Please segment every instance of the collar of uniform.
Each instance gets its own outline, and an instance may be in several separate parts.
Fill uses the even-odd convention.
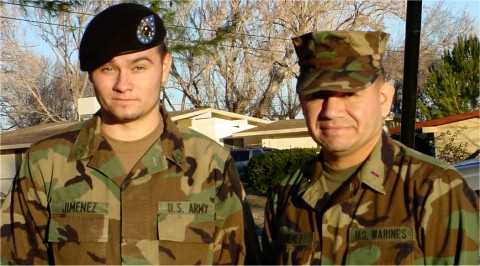
[[[161,145],[167,159],[179,166],[184,171],[186,171],[186,161],[184,149],[184,144],[183,139],[179,130],[175,123],[171,120],[166,111],[164,107],[160,104],[160,112],[162,116],[164,123],[164,129],[162,134],[160,137]]]
[[[386,170],[385,162],[390,161],[393,156],[392,148],[387,135],[383,132],[377,143],[371,153],[361,167],[357,174],[359,181],[365,184],[374,190],[385,195],[384,181],[386,174]],[[313,208],[318,208],[319,203],[331,196],[329,192],[325,190],[320,177],[321,177],[323,171],[321,162],[318,159],[312,164],[304,174],[299,188],[298,195],[301,195],[302,199]]]
[[[164,128],[159,140],[156,141],[161,143],[160,144],[166,158],[180,167],[184,170],[186,169],[186,162],[184,152],[184,145],[183,140],[177,127],[173,121],[171,120],[163,106],[160,105],[160,112],[162,116],[164,124]],[[98,112],[94,117],[86,122],[84,127],[80,131],[69,158],[70,160],[74,159],[79,160],[85,159],[94,156],[100,145],[104,140],[100,132],[101,119]]]
[[[325,185],[322,182],[321,178],[323,170],[322,165],[319,159],[321,157],[316,157],[318,158],[309,165],[305,167],[303,175],[299,188],[298,193],[305,202],[313,208],[318,208],[317,203],[325,202],[329,198],[331,194],[325,189]]]
[[[69,160],[80,160],[88,158],[92,156],[98,148],[103,139],[102,135],[101,137],[100,126],[101,120],[97,112],[91,119],[87,120],[83,127],[82,127],[70,153]]]
[[[360,181],[379,193],[385,194],[384,181],[386,174],[386,167],[385,162],[386,160],[390,161],[389,157],[392,157],[390,146],[391,146],[388,140],[388,137],[384,131],[382,134],[374,148],[369,156],[366,160],[361,167],[358,174],[358,178]]]

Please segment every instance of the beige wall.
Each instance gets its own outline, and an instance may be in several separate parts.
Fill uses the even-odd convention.
[[[274,137],[264,138],[262,141],[262,146],[271,148],[280,149],[304,148],[315,148],[317,147],[317,143],[309,136],[299,136],[295,137]]]
[[[305,148],[317,148],[317,143],[306,133],[297,133],[277,135],[267,135],[249,136],[243,138],[245,148],[256,147],[267,147],[277,149]]]
[[[255,126],[249,124],[247,120],[229,120],[213,117],[212,118],[200,119],[196,119],[192,120],[192,124],[190,128],[199,132],[212,139],[221,145],[223,145],[223,138],[227,137],[237,132],[249,129],[255,127]]]
[[[188,119],[184,119],[176,121],[175,122],[178,126],[183,128],[187,128],[191,127],[192,123],[192,121],[189,117]]]
[[[243,138],[244,140],[244,148],[257,147],[261,147],[262,145],[262,136],[248,136]]]
[[[84,98],[79,98],[77,102],[78,107],[78,111],[80,118],[84,115],[92,115],[96,113],[100,108],[100,106],[96,98],[97,97],[82,97]]]
[[[0,154],[0,199],[8,193],[11,188],[11,184],[14,177],[19,167],[21,156],[20,154],[16,154],[12,150],[8,151],[2,151]]]
[[[453,133],[449,136],[454,136],[453,140],[455,144],[456,143],[467,143],[466,151],[470,154],[480,149],[480,118],[473,118],[471,119],[465,120],[452,123],[435,127],[424,128],[423,132],[433,132],[435,137],[435,149],[436,155],[446,144],[452,141],[449,137],[442,137],[448,132]]]

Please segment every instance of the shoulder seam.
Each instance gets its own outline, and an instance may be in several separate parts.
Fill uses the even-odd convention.
[[[30,147],[31,148],[35,146],[37,146],[45,142],[45,141],[49,141],[57,139],[61,139],[62,136],[69,134],[76,134],[76,135],[75,139],[78,135],[78,134],[83,127],[84,122],[79,122],[75,124],[74,124],[63,131],[54,135],[48,137],[40,140],[32,144]]]

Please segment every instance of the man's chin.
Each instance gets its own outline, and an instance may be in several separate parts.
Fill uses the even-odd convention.
[[[117,124],[128,123],[139,119],[139,115],[135,114],[120,114],[108,113],[102,117],[105,121],[106,122],[114,124]]]
[[[322,150],[333,155],[344,155],[349,153],[350,151],[351,150],[347,148],[331,147],[322,147]]]
[[[323,151],[333,155],[342,155],[347,154],[349,153],[351,149],[351,145],[349,145],[346,143],[319,143]]]

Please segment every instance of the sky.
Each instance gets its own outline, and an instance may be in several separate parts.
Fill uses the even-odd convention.
[[[463,12],[465,10],[475,19],[477,27],[476,28],[478,32],[480,29],[480,0],[446,0],[445,4],[449,9],[459,13]],[[404,38],[405,32],[405,23],[399,19],[396,20],[390,19],[386,21],[386,31],[391,34],[391,39],[398,40],[396,39]],[[422,9],[424,12],[426,8],[438,2],[438,0],[422,0]],[[422,11],[422,20],[426,17]]]

